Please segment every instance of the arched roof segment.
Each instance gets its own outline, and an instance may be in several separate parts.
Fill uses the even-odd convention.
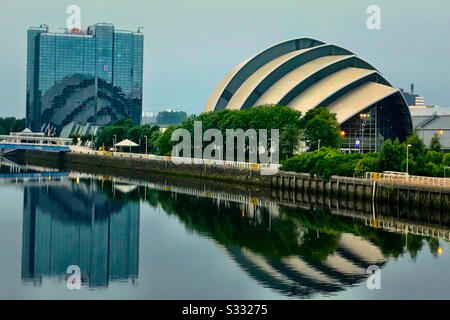
[[[378,74],[375,70],[364,69],[352,67],[348,67],[338,71],[318,81],[309,87],[308,90],[304,90],[288,103],[286,104],[294,109],[295,109],[304,113],[313,108],[320,106],[325,106],[324,102],[329,98],[346,88],[357,81],[365,81],[376,80]]]
[[[300,83],[320,70],[339,61],[348,59],[355,56],[338,55],[340,56],[326,56],[307,63],[295,69],[282,77],[271,86],[269,90],[265,91],[256,102],[255,105],[271,104],[275,101],[278,103]]]
[[[226,107],[228,109],[245,109],[254,106],[259,97],[277,81],[288,73],[306,64],[311,68],[315,68],[322,63],[331,62],[352,54],[351,52],[347,50],[334,45],[325,44],[311,48],[293,51],[269,62],[253,73],[238,89],[229,101]]]
[[[336,113],[336,117],[338,122],[342,123],[358,113],[364,110],[379,101],[397,92],[399,90],[392,87],[372,82],[368,82],[353,90],[338,99],[329,105],[328,108],[331,113]]]
[[[266,63],[284,54],[294,51],[313,47],[324,44],[322,41],[306,37],[286,41],[267,48],[258,54],[248,59],[237,66],[226,75],[212,93],[205,108],[205,111],[212,111],[224,109],[229,100],[234,93],[247,78]]]

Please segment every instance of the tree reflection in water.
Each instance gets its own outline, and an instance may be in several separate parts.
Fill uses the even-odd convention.
[[[160,190],[139,187],[127,194],[114,193],[114,188],[106,186],[112,182],[103,181],[103,192],[117,201],[141,200],[155,207],[160,206],[167,214],[176,216],[188,230],[212,239],[222,247],[233,260],[251,276],[264,285],[270,287],[290,296],[307,297],[319,292],[329,294],[359,283],[367,277],[366,270],[369,266],[375,264],[382,268],[389,258],[397,258],[407,253],[414,259],[427,241],[432,254],[436,256],[439,245],[438,239],[434,238],[394,233],[364,225],[360,220],[331,214],[328,209],[310,210],[285,206],[267,207],[258,205],[258,201],[254,199],[248,203],[241,203]]]

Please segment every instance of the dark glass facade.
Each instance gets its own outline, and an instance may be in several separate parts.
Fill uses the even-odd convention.
[[[101,126],[107,125],[121,118],[130,117],[136,124],[140,124],[142,111],[143,46],[143,33],[137,32],[115,30],[114,25],[107,23],[99,23],[89,27],[86,31],[73,30],[62,33],[50,33],[46,25],[28,30],[27,95],[27,126],[33,131],[54,131],[59,132],[63,126],[73,121],[82,124],[90,123]]]
[[[398,138],[402,141],[406,140],[407,136],[411,134],[411,130],[406,130],[403,128],[408,128],[408,119],[404,117],[401,109],[396,107],[400,104],[403,98],[400,92],[381,100],[355,115],[348,120],[341,124],[341,130],[345,132],[341,149],[344,152],[361,152],[363,153],[380,151],[385,140],[388,139],[394,140]],[[357,139],[360,144],[357,146]]]
[[[139,202],[125,202],[112,198],[106,189],[99,180],[81,179],[77,182],[65,180],[48,185],[39,185],[25,186],[24,191],[22,249],[22,270],[21,274],[23,282],[33,282],[39,286],[46,277],[63,278],[67,273],[68,266],[75,265],[81,269],[81,280],[91,288],[100,287],[107,287],[111,281],[134,281],[138,278],[139,260],[139,239],[140,209]]]

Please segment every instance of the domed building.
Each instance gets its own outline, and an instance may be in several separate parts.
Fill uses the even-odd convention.
[[[204,112],[217,111],[227,109],[246,109],[255,106],[273,104],[286,105],[305,114],[308,110],[318,107],[326,107],[335,114],[345,134],[343,150],[360,150],[364,152],[377,151],[387,138],[404,140],[412,131],[411,115],[406,102],[400,90],[392,86],[375,67],[349,50],[336,45],[309,38],[298,38],[274,45],[239,64],[220,81],[207,102]]]

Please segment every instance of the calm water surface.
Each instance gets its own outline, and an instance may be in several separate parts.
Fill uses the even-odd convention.
[[[327,210],[310,210],[278,204],[276,200],[250,198],[199,188],[178,187],[159,182],[131,183],[109,177],[34,168],[25,168],[3,161],[0,171],[0,298],[5,299],[368,299],[450,298],[450,245],[446,238],[418,236],[412,233],[394,232],[372,227],[360,219],[336,215]],[[79,290],[69,290],[66,285],[67,269],[71,265],[80,266],[83,287]],[[380,268],[381,289],[368,290],[366,269],[373,264]]]

